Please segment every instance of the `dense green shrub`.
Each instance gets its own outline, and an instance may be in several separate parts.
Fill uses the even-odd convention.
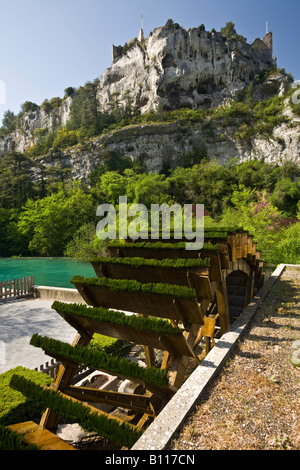
[[[53,147],[62,150],[75,145],[78,143],[78,139],[76,131],[75,131],[63,129],[57,132],[53,141]]]
[[[84,261],[94,256],[101,255],[105,249],[105,244],[103,241],[103,249],[97,245],[96,232],[96,224],[93,222],[88,222],[82,225],[79,229],[74,232],[73,238],[69,241],[64,250],[64,256],[68,257],[72,259],[80,261]]]
[[[299,221],[296,223],[291,225],[285,229],[282,229],[279,237],[276,243],[272,244],[268,258],[268,262],[276,264],[284,263],[291,264],[300,264],[300,223]]]
[[[235,29],[235,25],[233,22],[229,21],[230,22],[227,22],[225,26],[221,28],[221,33],[223,37],[227,39],[231,38],[231,37],[236,35],[237,33]]]
[[[175,22],[171,19],[168,19],[164,27],[170,29],[179,29],[180,27],[181,26],[177,23],[173,23]]]
[[[22,113],[29,112],[33,112],[40,108],[39,107],[38,105],[34,103],[29,101],[25,101],[21,106],[21,111]]]

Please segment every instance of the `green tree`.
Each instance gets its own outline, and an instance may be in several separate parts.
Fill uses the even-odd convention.
[[[117,205],[119,201],[119,196],[122,196],[126,194],[126,190],[127,182],[126,178],[122,175],[115,171],[106,171],[100,178],[99,184],[97,186],[97,191],[94,193],[99,202],[109,203],[110,204]]]
[[[0,130],[0,135],[7,135],[11,133],[16,129],[17,123],[17,116],[10,110],[8,110],[4,112],[2,123],[2,127]]]
[[[92,257],[104,255],[102,251],[99,247],[100,245],[100,241],[96,235],[96,223],[90,222],[80,227],[75,233],[73,238],[67,245],[64,252],[64,255],[78,261],[89,261]]]
[[[34,167],[33,163],[26,154],[18,152],[9,152],[0,159],[0,185],[1,189],[0,196],[0,207],[13,208],[17,208],[21,209],[23,205],[29,197],[34,197],[34,185],[30,176],[31,169]]]
[[[76,131],[72,130],[67,130],[65,127],[64,129],[58,130],[54,136],[54,138],[52,144],[53,148],[61,150],[75,145],[78,143],[78,139]]]
[[[211,212],[213,216],[220,215],[224,206],[228,204],[233,191],[236,187],[236,176],[231,167],[222,165],[214,161],[208,162],[204,161],[199,164],[195,165],[191,168],[176,168],[171,174],[169,181],[171,188],[171,195],[179,204],[190,203],[195,203],[204,204],[205,210]]]
[[[269,262],[276,264],[284,263],[291,264],[300,264],[300,222],[298,217],[298,222],[291,225],[284,230],[284,228],[281,232],[281,236],[278,240],[276,244],[271,247],[270,253],[268,258]]]
[[[46,99],[42,102],[41,107],[41,109],[48,114],[52,111],[52,107],[48,99]]]
[[[179,29],[180,27],[179,23],[173,23],[175,22],[171,19],[168,19],[165,25],[165,28]]]
[[[229,39],[230,39],[238,34],[237,33],[235,29],[235,25],[233,22],[229,21],[230,22],[227,22],[225,26],[221,28],[221,33],[224,38]]]
[[[262,198],[258,200],[254,190],[248,189],[242,187],[233,192],[231,200],[233,207],[229,207],[224,211],[220,220],[219,219],[220,226],[240,227],[248,231],[254,236],[257,243],[258,250],[262,251],[262,257],[267,261],[271,261],[271,254],[273,249],[282,238],[283,236],[284,225],[290,221],[275,207],[269,202]]]
[[[18,226],[21,233],[29,239],[29,248],[32,254],[42,256],[62,256],[66,246],[72,239],[75,233],[80,227],[94,218],[94,207],[91,195],[85,193],[79,183],[75,182],[70,190],[66,190],[60,184],[58,192],[37,201],[28,200],[19,219]]]
[[[98,80],[93,81],[95,82],[87,82],[84,87],[80,87],[74,94],[70,110],[70,117],[68,123],[68,127],[73,130],[82,129],[90,129],[91,135],[99,132],[99,122],[98,118],[99,114],[97,100],[96,96],[97,92]]]
[[[9,257],[15,255],[22,255],[24,256],[29,254],[28,245],[28,240],[21,233],[18,228],[18,224],[17,224],[20,211],[13,209],[8,209],[0,208],[0,257]]]
[[[73,87],[69,87],[64,90],[65,95],[64,96],[65,98],[71,96],[75,93],[75,89]]]
[[[38,105],[34,103],[29,101],[25,101],[21,106],[21,112],[32,112],[36,111],[39,107]]]
[[[52,108],[52,109],[56,109],[60,107],[63,101],[60,97],[55,97],[53,98],[52,98],[49,102]]]
[[[144,204],[148,208],[150,208],[151,204],[158,204],[167,203],[171,200],[170,191],[170,184],[168,180],[165,176],[151,173],[138,175],[130,170],[124,172],[127,177],[127,188],[126,193],[128,197],[128,201],[132,203],[137,203]]]
[[[270,163],[266,163],[261,160],[250,160],[242,163],[236,166],[235,170],[237,179],[239,185],[244,186],[248,188],[255,188],[261,191],[264,190],[270,192],[274,191],[273,190],[279,175],[279,169],[278,165]]]
[[[297,205],[300,199],[300,179],[293,181],[289,178],[284,178],[279,180],[276,184],[273,192],[270,197],[270,201],[280,210],[290,216],[296,215],[297,209]]]

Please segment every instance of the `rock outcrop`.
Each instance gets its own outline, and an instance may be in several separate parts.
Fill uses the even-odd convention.
[[[20,117],[17,129],[9,135],[0,139],[0,152],[7,153],[5,152],[13,151],[24,152],[30,146],[34,145],[36,138],[35,132],[39,129],[54,130],[61,126],[65,126],[68,120],[70,113],[70,108],[72,101],[72,97],[68,97],[62,101],[62,104],[56,109],[47,112],[40,107],[34,111],[30,112],[26,112]]]
[[[84,145],[66,150],[55,155],[51,153],[39,158],[39,162],[47,167],[57,168],[58,164],[65,169],[69,169],[73,179],[87,181],[90,171],[102,164],[104,155],[108,152],[116,152],[135,161],[140,161],[147,171],[159,172],[164,168],[174,168],[179,165],[183,155],[191,154],[195,147],[204,147],[209,158],[223,164],[234,158],[240,162],[255,158],[262,159],[268,162],[281,162],[288,161],[299,162],[300,150],[299,132],[300,126],[300,119],[294,125],[284,124],[277,127],[269,138],[256,136],[250,140],[243,139],[239,140],[233,138],[235,128],[227,128],[224,135],[224,129],[214,129],[208,133],[201,125],[195,125],[187,131],[180,123],[176,123],[160,125],[139,125],[101,136]]]
[[[145,39],[142,30],[138,37],[125,46],[113,47],[113,63],[100,77],[96,93],[98,107],[100,112],[131,109],[145,113],[161,109],[170,110],[181,108],[214,108],[234,98],[251,83],[256,76],[276,65],[276,60],[273,55],[272,38],[271,32],[262,39],[256,39],[251,45],[241,36],[226,40],[220,33],[205,31],[201,28],[184,29],[180,27],[161,27],[156,29]],[[106,151],[117,152],[134,160],[141,160],[148,171],[159,171],[166,165],[172,168],[177,165],[181,157],[192,152],[195,147],[204,147],[209,158],[224,162],[232,158],[242,161],[252,158],[262,158],[268,161],[300,160],[299,119],[292,112],[287,101],[285,111],[289,121],[275,126],[269,136],[254,135],[249,139],[235,139],[237,127],[231,127],[220,122],[208,126],[204,123],[196,123],[187,127],[179,122],[130,126],[95,138],[89,142],[60,152],[52,151],[36,160],[48,167],[60,167],[70,170],[72,178],[86,180],[90,171],[102,163]],[[13,150],[23,152],[35,143],[37,129],[54,129],[65,126],[70,116],[72,97],[65,98],[59,108],[48,113],[40,109],[22,116],[17,130],[10,135],[0,139],[0,154]],[[255,87],[253,98],[257,101],[265,100],[277,94],[282,95],[289,85],[287,75],[275,72]]]
[[[272,50],[262,39],[256,39],[251,46],[245,39],[238,35],[236,39],[225,39],[219,32],[209,32],[196,28],[189,29],[161,27],[155,29],[142,43],[137,39],[132,40],[127,47],[113,49],[113,63],[103,74],[100,79],[97,96],[100,110],[109,111],[116,103],[125,109],[128,104],[134,109],[139,109],[142,113],[157,110],[160,105],[165,109],[175,109],[181,107],[188,107],[194,109],[202,105],[213,106],[220,104],[225,97],[233,97],[261,71],[276,65],[276,61],[272,54]]]

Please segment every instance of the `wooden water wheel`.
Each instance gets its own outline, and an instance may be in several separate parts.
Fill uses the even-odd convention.
[[[43,348],[47,354],[60,360],[62,364],[58,375],[50,390],[84,403],[94,412],[102,414],[86,403],[106,403],[114,405],[114,410],[107,418],[123,423],[118,411],[119,407],[132,411],[127,421],[133,429],[142,432],[152,421],[214,345],[215,341],[222,336],[251,300],[263,283],[262,263],[252,236],[244,230],[213,229],[205,232],[205,242],[201,250],[186,250],[184,241],[171,240],[165,241],[143,240],[111,243],[108,247],[110,256],[91,260],[97,277],[86,279],[75,275],[72,281],[87,305],[78,305],[55,302],[53,307],[78,333],[69,351],[56,349],[51,342],[40,339],[37,345]],[[140,385],[139,393],[128,393],[73,386],[72,382],[81,361],[97,369],[97,357],[94,361],[84,353],[96,332],[143,346],[148,372],[165,373],[166,381],[162,383],[151,378],[150,374],[140,375],[129,371],[121,363],[116,375],[124,379],[128,379]],[[49,407],[43,415],[39,427],[55,433],[60,419],[60,414]],[[101,363],[99,370],[111,372],[109,360],[105,366]],[[71,354],[79,349],[82,356]]]

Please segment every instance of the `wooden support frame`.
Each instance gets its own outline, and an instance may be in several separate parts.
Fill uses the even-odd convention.
[[[213,317],[205,317],[204,320],[204,324],[199,331],[196,339],[194,345],[195,348],[204,336],[205,337],[206,347],[206,353],[207,355],[210,351],[214,343],[216,324],[216,322],[219,317],[219,313]]]
[[[226,283],[223,279],[222,283],[220,283],[216,292],[217,304],[220,324],[221,334],[222,335],[229,329],[230,323],[229,309],[227,293],[227,288]]]

